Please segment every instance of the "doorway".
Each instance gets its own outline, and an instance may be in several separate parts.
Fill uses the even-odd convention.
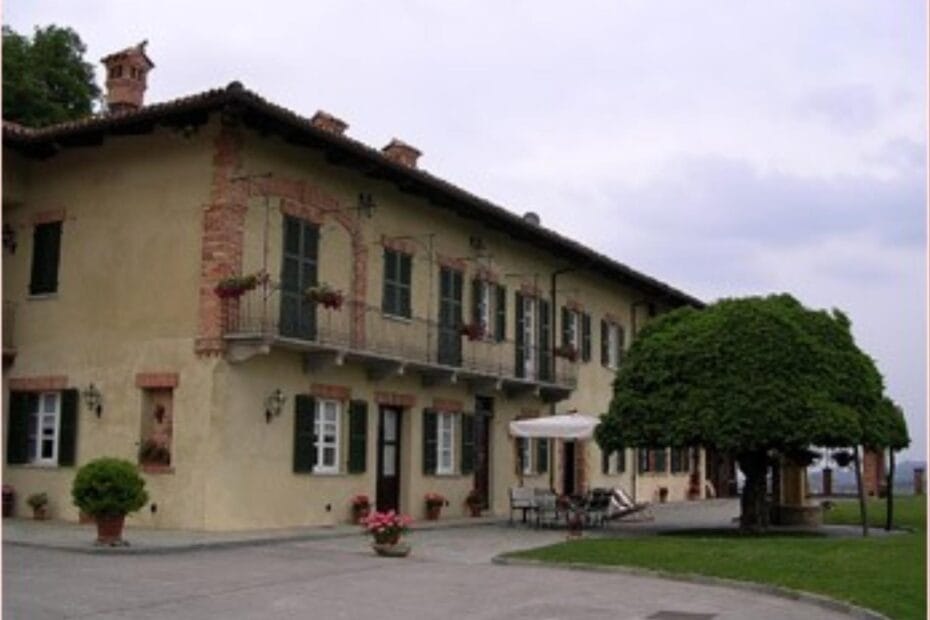
[[[400,447],[402,412],[400,408],[382,406],[379,410],[378,443],[377,452],[376,506],[378,511],[399,510],[400,486]]]
[[[563,486],[563,494],[570,496],[575,494],[576,468],[576,441],[563,441]]]
[[[474,421],[475,451],[474,488],[480,493],[483,500],[482,509],[490,509],[490,429],[493,413],[493,398],[488,397],[476,396],[475,403],[475,417]]]

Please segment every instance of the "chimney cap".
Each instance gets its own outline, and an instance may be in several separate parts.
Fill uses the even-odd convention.
[[[110,54],[102,58],[101,62],[105,64],[115,60],[120,60],[128,56],[134,56],[142,58],[147,64],[149,69],[155,68],[155,66],[151,59],[146,55],[145,49],[149,41],[146,39],[135,45]]]
[[[417,159],[423,154],[420,150],[394,137],[382,150],[385,156],[393,161],[412,168],[417,168]]]
[[[339,135],[342,135],[348,127],[348,124],[341,119],[323,110],[318,110],[310,120],[311,125],[322,130]]]
[[[527,211],[522,217],[523,220],[527,222],[536,226],[541,226],[541,221],[540,216],[536,213],[531,211]]]

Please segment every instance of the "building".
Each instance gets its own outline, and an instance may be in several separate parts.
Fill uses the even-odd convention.
[[[506,428],[513,419],[572,410],[599,415],[609,404],[613,374],[639,327],[658,313],[701,301],[549,230],[532,214],[520,217],[426,172],[418,166],[419,150],[397,139],[378,151],[346,136],[347,123],[321,111],[307,119],[262,99],[239,84],[163,103],[143,106],[146,77],[154,66],[141,44],[105,58],[110,113],[40,129],[3,124],[5,482],[15,485],[19,511],[28,492],[47,491],[54,517],[77,520],[69,492],[76,466],[101,455],[121,456],[141,463],[152,503],[131,520],[152,526],[220,530],[338,523],[348,520],[350,498],[360,493],[420,518],[426,492],[439,492],[449,500],[443,516],[462,516],[467,492],[479,488],[493,514],[506,514],[511,485],[549,486],[570,494],[593,486],[622,485],[643,499],[703,497],[704,458],[702,450],[647,450],[603,456],[593,442],[514,442]]]

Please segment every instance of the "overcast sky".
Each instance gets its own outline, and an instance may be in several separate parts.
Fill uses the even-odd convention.
[[[276,2],[72,1],[7,0],[3,21],[21,33],[49,23],[72,26],[83,37],[92,60],[147,38],[154,63],[147,101],[160,101],[240,81],[267,98],[307,116],[322,108],[349,122],[349,134],[379,148],[396,136],[422,149],[421,167],[517,212],[537,211],[546,225],[704,299],[787,291],[812,307],[838,307],[850,314],[858,343],[877,360],[891,396],[905,408],[914,442],[906,457],[926,453],[926,256],[927,14],[923,0],[869,1],[669,2]]]

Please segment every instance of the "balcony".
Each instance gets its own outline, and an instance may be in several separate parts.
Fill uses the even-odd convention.
[[[460,335],[458,329],[421,317],[404,318],[384,315],[381,308],[347,302],[339,309],[329,309],[302,300],[288,299],[283,302],[287,312],[281,312],[282,301],[279,289],[272,284],[245,293],[240,299],[226,299],[225,335],[230,361],[243,361],[257,354],[268,353],[273,346],[302,352],[307,370],[315,370],[333,364],[357,363],[363,365],[372,381],[417,372],[424,386],[462,382],[481,390],[503,392],[510,396],[533,392],[549,403],[567,398],[576,383],[576,365],[561,358],[553,359],[534,347],[521,347],[523,363],[517,364],[517,344],[512,340],[470,339]]]
[[[2,308],[2,327],[3,363],[4,367],[12,364],[15,359],[17,351],[14,338],[15,315],[16,305],[10,301],[4,301]]]

